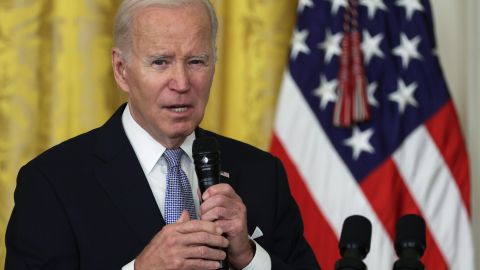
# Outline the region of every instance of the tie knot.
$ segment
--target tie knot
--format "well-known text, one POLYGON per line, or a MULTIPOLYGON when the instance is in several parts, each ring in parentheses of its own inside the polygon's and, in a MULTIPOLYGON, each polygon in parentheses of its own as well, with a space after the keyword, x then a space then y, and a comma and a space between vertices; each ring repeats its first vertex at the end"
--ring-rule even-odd
POLYGON ((176 148, 174 149, 166 149, 163 155, 165 158, 167 162, 169 168, 180 166, 180 159, 183 153, 183 150, 180 148, 176 148))

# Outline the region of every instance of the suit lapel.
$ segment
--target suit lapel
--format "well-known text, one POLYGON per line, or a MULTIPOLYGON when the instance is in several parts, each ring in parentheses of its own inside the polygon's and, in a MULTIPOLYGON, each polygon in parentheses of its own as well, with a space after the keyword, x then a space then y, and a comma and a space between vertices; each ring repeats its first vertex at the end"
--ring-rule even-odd
POLYGON ((143 245, 146 245, 151 239, 165 224, 142 169, 124 131, 121 121, 121 116, 125 107, 126 106, 122 106, 103 127, 101 127, 96 149, 96 153, 99 159, 98 166, 96 166, 95 171, 99 181, 114 204, 115 204, 143 245))

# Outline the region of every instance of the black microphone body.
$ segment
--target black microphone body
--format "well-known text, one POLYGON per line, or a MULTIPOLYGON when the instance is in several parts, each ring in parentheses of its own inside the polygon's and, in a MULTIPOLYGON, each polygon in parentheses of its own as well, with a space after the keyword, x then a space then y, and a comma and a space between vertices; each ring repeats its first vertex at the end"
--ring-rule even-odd
MULTIPOLYGON (((194 141, 192 150, 196 173, 198 178, 199 187, 202 194, 211 186, 220 183, 220 153, 218 143, 215 138, 211 137, 200 137, 194 141)), ((220 266, 219 270, 228 270, 229 268, 228 262, 227 258, 224 260, 220 261, 220 266)), ((226 248, 224 251, 227 252, 226 248)))
POLYGON ((198 179, 199 187, 202 194, 207 189, 211 186, 220 183, 220 153, 217 141, 212 137, 205 137, 207 138, 196 139, 194 142, 192 152, 193 150, 193 157, 196 171, 198 179))
POLYGON ((396 230, 395 250, 399 258, 394 264, 393 269, 396 270, 424 270, 425 267, 420 259, 423 255, 426 247, 425 232, 425 221, 419 216, 411 214, 403 216, 397 221, 396 230))
POLYGON ((342 258, 335 263, 335 270, 366 270, 367 268, 363 261, 370 249, 371 233, 371 223, 367 218, 358 215, 354 215, 347 218, 344 222, 339 243, 339 248, 342 258))

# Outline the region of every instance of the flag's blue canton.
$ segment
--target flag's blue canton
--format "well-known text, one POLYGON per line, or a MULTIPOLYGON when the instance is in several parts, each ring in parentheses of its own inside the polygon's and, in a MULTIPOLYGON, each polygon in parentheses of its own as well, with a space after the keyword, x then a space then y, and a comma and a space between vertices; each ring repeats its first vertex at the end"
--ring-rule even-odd
POLYGON ((339 49, 336 45, 335 35, 343 32, 343 15, 347 0, 300 0, 299 13, 296 31, 292 40, 289 65, 290 72, 294 80, 334 146, 351 171, 355 178, 360 181, 392 154, 409 134, 431 116, 450 99, 435 51, 435 43, 431 9, 428 1, 384 0, 359 0, 359 30, 362 34, 362 50, 365 45, 366 36, 372 42, 376 36, 378 46, 370 46, 369 53, 363 52, 365 70, 369 88, 376 89, 369 101, 372 118, 368 123, 360 124, 355 129, 333 127, 332 121, 334 104, 334 99, 328 90, 333 88, 339 69, 339 49), (400 46, 401 42, 405 43, 404 50, 400 46), (322 83, 324 88, 319 89, 322 83), (336 13, 331 9, 337 9, 336 13))

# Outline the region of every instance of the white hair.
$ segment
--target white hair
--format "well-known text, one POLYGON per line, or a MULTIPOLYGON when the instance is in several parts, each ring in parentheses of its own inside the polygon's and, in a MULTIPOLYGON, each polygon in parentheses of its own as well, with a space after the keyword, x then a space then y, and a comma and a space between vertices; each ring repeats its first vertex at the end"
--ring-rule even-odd
POLYGON ((169 7, 187 6, 196 3, 202 3, 207 8, 210 19, 212 46, 215 50, 218 25, 217 17, 213 6, 209 0, 123 0, 118 9, 115 19, 113 33, 114 45, 123 51, 124 51, 124 57, 128 57, 132 45, 131 38, 130 28, 133 24, 133 22, 136 12, 144 8, 152 6, 169 7))

